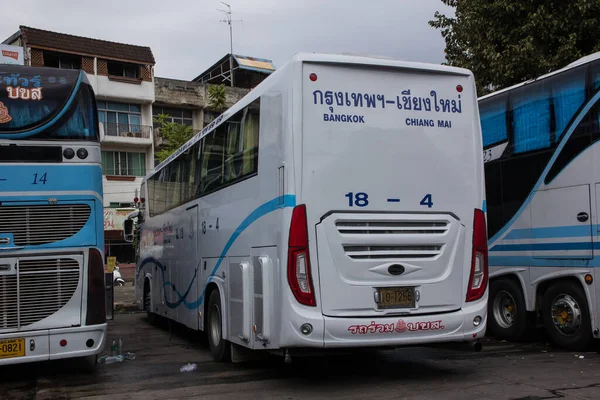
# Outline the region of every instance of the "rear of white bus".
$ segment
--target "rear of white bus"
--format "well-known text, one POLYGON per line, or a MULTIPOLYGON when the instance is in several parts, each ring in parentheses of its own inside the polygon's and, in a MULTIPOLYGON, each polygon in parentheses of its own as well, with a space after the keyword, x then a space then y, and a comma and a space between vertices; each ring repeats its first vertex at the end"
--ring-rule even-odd
POLYGON ((286 308, 283 312, 281 347, 356 347, 417 345, 431 343, 476 341, 485 334, 488 272, 483 170, 480 129, 473 76, 468 70, 421 65, 396 65, 383 61, 373 61, 389 65, 367 65, 365 61, 351 58, 348 63, 305 61, 302 65, 301 129, 294 133, 294 168, 299 170, 292 185, 296 193, 296 207, 291 211, 288 244, 286 308))

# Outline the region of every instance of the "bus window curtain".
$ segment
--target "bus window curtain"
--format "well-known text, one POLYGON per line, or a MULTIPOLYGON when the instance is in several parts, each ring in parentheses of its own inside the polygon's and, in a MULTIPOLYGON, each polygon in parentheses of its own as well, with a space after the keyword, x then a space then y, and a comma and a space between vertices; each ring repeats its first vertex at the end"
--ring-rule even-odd
POLYGON ((576 113, 584 103, 586 99, 585 74, 580 73, 575 76, 571 74, 566 75, 552 85, 552 94, 554 106, 556 131, 555 134, 557 141, 561 138, 568 124, 576 113))
POLYGON ((244 175, 256 172, 256 166, 258 134, 259 127, 258 124, 258 114, 254 113, 247 109, 247 113, 244 119, 243 144, 243 153, 242 174, 244 175))
POLYGON ((520 93, 514 93, 513 101, 514 153, 521 153, 546 148, 550 146, 550 132, 551 122, 550 99, 549 93, 539 84, 534 84, 529 87, 525 87, 520 93))
POLYGON ((502 95, 501 98, 482 105, 480 109, 483 140, 483 146, 486 147, 493 144, 501 142, 507 139, 506 106, 506 98, 502 95))
POLYGON ((225 163, 225 182, 230 182, 234 180, 239 176, 238 171, 236 171, 235 163, 236 157, 239 151, 240 124, 235 122, 228 122, 228 130, 226 150, 225 163))

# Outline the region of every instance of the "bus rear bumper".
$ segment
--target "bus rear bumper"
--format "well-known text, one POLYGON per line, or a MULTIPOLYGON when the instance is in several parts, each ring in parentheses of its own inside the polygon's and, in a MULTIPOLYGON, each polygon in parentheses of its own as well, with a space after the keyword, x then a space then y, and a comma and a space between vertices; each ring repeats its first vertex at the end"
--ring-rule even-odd
POLYGON ((341 318, 325 317, 324 348, 355 347, 387 347, 424 345, 438 343, 473 342, 484 337, 486 328, 487 318, 486 301, 479 301, 475 304, 468 305, 461 310, 449 313, 424 315, 425 316, 403 316, 379 318, 341 318))
POLYGON ((0 335, 0 341, 8 339, 23 339, 25 347, 25 355, 8 358, 0 358, 0 366, 33 362, 83 357, 96 355, 102 352, 105 346, 107 333, 107 323, 99 325, 25 332, 18 332, 0 335), (63 340, 67 342, 64 346, 60 345, 63 340))

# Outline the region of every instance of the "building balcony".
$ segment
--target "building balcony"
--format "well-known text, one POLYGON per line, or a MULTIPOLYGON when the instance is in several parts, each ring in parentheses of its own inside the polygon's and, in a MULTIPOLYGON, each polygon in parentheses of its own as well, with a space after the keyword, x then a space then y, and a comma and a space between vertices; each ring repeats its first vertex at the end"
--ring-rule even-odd
POLYGON ((116 123, 106 122, 101 122, 100 125, 101 141, 104 143, 112 143, 148 146, 152 144, 153 139, 152 134, 153 126, 116 123))
POLYGON ((87 73, 87 77, 94 90, 95 95, 102 98, 112 98, 121 101, 129 101, 142 103, 154 101, 154 82, 150 82, 139 80, 115 78, 110 78, 107 76, 96 75, 87 73))

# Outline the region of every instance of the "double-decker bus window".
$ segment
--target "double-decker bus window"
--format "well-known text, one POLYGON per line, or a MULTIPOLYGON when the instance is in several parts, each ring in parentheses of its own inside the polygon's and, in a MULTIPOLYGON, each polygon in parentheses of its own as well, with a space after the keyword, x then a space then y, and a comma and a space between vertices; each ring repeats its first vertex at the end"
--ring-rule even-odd
POLYGON ((545 82, 539 81, 514 90, 510 96, 512 116, 512 124, 514 140, 512 144, 514 153, 523 153, 550 147, 551 143, 551 103, 550 101, 551 93, 545 82))
POLYGON ((573 118, 581 108, 586 100, 586 77, 587 67, 583 66, 550 78, 546 82, 551 87, 552 95, 552 102, 554 115, 555 135, 557 143, 562 136, 573 118))
POLYGON ((508 138, 507 119, 507 100, 508 94, 487 99, 482 101, 479 106, 481 123, 483 135, 483 144, 484 148, 507 139, 508 138))

